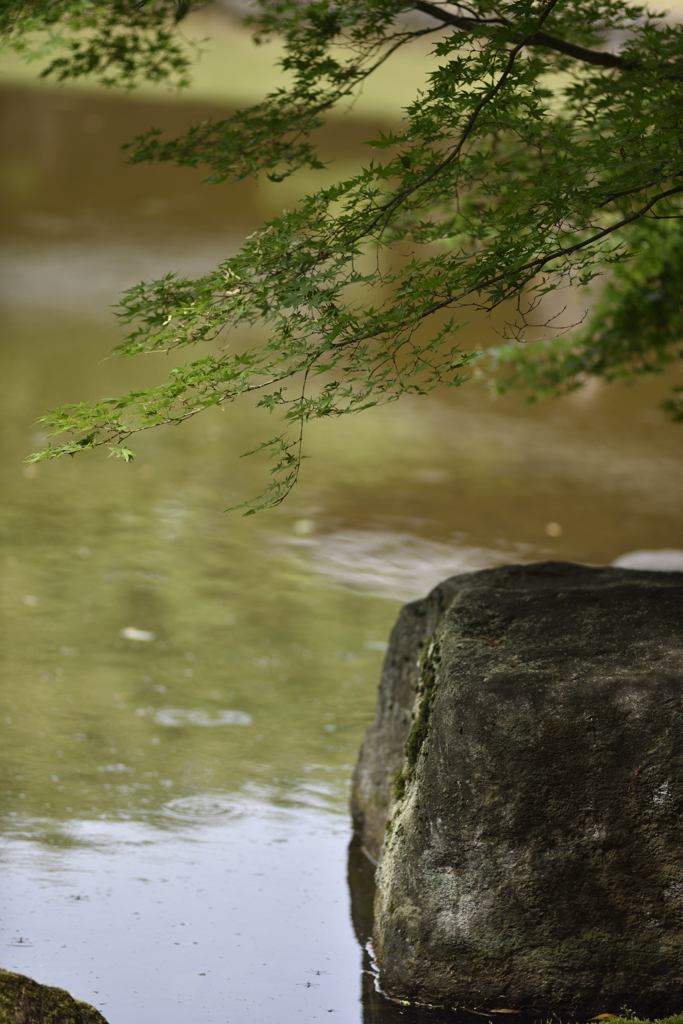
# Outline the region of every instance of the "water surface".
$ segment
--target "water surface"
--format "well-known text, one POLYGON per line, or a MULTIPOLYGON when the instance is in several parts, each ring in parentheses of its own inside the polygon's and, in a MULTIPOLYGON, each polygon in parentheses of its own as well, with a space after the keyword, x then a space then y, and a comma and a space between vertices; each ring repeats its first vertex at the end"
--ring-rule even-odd
MULTIPOLYGON (((57 465, 26 467, 21 460, 42 439, 35 420, 47 407, 157 380, 162 363, 136 364, 104 359, 119 335, 108 309, 125 285, 168 269, 199 272, 227 253, 282 201, 273 185, 248 184, 234 191, 200 188, 192 171, 121 166, 119 144, 148 123, 181 124, 203 111, 7 87, 0 97, 0 132, 8 157, 2 171, 3 290, 2 397, 2 664, 0 774, 1 964, 63 987, 101 1007, 111 1024, 272 1024, 335 1019, 349 1024, 390 1019, 361 971, 362 955, 351 924, 346 878, 348 780, 363 730, 372 715, 383 650, 400 601, 420 595, 449 573, 516 560, 564 558, 603 564, 632 551, 683 548, 680 431, 657 410, 667 382, 658 379, 634 388, 592 388, 566 401, 531 409, 518 399, 493 404, 473 386, 424 401, 409 401, 311 431, 302 482, 284 508, 247 520, 222 511, 262 485, 264 466, 240 458, 271 426, 246 407, 235 417, 217 413, 143 439, 132 467, 95 455, 57 465)), ((331 132, 326 144, 350 161, 374 126, 354 122, 331 132)))

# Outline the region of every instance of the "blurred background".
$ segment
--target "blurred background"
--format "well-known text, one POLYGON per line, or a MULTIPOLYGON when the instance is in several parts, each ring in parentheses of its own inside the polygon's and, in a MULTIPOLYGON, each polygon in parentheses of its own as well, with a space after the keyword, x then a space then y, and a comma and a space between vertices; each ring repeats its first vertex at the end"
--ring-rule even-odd
MULTIPOLYGON (((36 83, 37 70, 5 54, 0 64, 2 346, 0 350, 1 434, 2 662, 0 773, 0 964, 70 990, 99 1007, 112 1024, 291 1024, 297 1020, 388 1021, 401 1012, 361 999, 361 954, 351 928, 346 881, 347 795, 353 760, 373 711, 383 652, 398 607, 453 573, 514 561, 565 559, 601 564, 657 550, 662 564, 675 565, 683 547, 681 433, 658 409, 672 382, 659 376, 632 386, 591 386, 570 398, 531 407, 516 397, 493 401, 478 384, 310 428, 301 482, 283 507, 246 519, 223 509, 259 491, 267 468, 240 455, 268 435, 267 415, 249 408, 206 414, 181 429, 161 429, 140 440, 131 466, 95 454, 58 464, 26 465, 22 459, 43 440, 37 418, 58 403, 97 398, 161 379, 170 366, 160 354, 140 363, 107 358, 122 333, 111 310, 124 287, 165 272, 200 273, 237 249, 243 237, 306 191, 367 157, 365 141, 392 125, 430 68, 424 48, 403 53, 321 132, 321 150, 334 166, 286 181, 210 187, 192 170, 126 164, 121 145, 152 124, 176 133, 194 122, 257 100, 277 83, 277 46, 254 47, 231 13, 212 8, 185 29, 203 51, 192 89, 182 94, 149 87, 130 97, 36 83)), ((480 344, 495 336, 482 323, 480 344)))

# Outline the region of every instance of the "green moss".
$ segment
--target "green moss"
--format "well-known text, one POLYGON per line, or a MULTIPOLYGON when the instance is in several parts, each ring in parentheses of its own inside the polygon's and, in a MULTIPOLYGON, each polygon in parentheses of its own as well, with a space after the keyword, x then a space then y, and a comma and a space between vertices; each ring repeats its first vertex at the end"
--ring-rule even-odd
POLYGON ((436 689, 436 675, 440 657, 438 645, 433 640, 425 651, 421 660, 421 675, 417 693, 418 706, 416 716, 406 742, 405 749, 406 766, 408 774, 403 784, 411 777, 419 755, 429 730, 429 725, 436 689))
POLYGON ((612 1018, 604 1024, 683 1024, 683 1012, 663 1018, 640 1018, 634 1015, 612 1018))
POLYGON ((75 1000, 69 993, 62 989, 42 985, 27 977, 0 969, 0 1024, 108 1024, 101 1014, 90 1005, 75 1000))
POLYGON ((393 799, 397 801, 401 800, 404 794, 406 785, 406 777, 402 768, 399 768, 396 772, 394 776, 392 791, 393 791, 393 799))
MULTIPOLYGON (((626 1009, 622 1008, 622 1013, 628 1014, 624 1016, 598 1015, 593 1018, 589 1018, 587 1024, 595 1023, 593 1024, 683 1024, 683 1012, 663 1018, 639 1018, 633 1013, 629 1013, 626 1009)), ((547 1020, 545 1024, 565 1024, 570 1024, 569 1018, 554 1017, 547 1020)), ((571 1024, 576 1024, 573 1020, 571 1024)))

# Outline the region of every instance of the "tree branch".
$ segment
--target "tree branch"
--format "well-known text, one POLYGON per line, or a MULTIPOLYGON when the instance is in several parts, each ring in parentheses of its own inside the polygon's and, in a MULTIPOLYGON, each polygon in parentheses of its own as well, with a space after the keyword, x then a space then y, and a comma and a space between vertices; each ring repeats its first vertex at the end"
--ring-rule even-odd
MULTIPOLYGON (((611 234, 647 215, 658 202, 676 195, 683 193, 683 186, 675 186, 653 196, 640 208, 599 230, 592 235, 567 247, 560 246, 545 255, 539 256, 516 268, 516 273, 522 273, 526 275, 514 288, 515 293, 523 287, 548 265, 558 259, 566 258, 583 249, 595 244, 611 234)), ((473 288, 458 296, 452 295, 433 304, 423 315, 423 319, 472 294, 473 288)), ((479 292, 503 282, 510 273, 506 271, 479 283, 476 290, 479 292)), ((511 293, 505 295, 494 304, 497 305, 511 297, 511 293)), ((492 306, 487 308, 489 312, 496 307, 492 306)))
MULTIPOLYGON (((511 41, 518 43, 522 42, 526 46, 535 46, 553 50, 580 61, 598 66, 623 70, 631 70, 639 67, 635 60, 627 60, 617 54, 589 49, 541 31, 537 31, 525 37, 520 34, 511 36, 511 41)), ((471 30, 484 35, 490 35, 497 25, 488 20, 484 21, 476 18, 459 15, 429 0, 416 0, 415 8, 425 14, 439 20, 444 24, 467 30, 471 30)), ((501 18, 497 23, 498 27, 509 27, 501 18)))
MULTIPOLYGON (((464 146, 475 127, 482 110, 492 101, 503 88, 512 70, 517 57, 530 38, 537 33, 521 36, 514 47, 509 52, 507 62, 501 74, 490 89, 481 97, 470 114, 455 145, 450 149, 440 162, 427 173, 398 192, 386 203, 381 206, 379 212, 363 230, 361 234, 354 237, 352 243, 359 241, 362 237, 370 234, 378 223, 385 222, 390 214, 412 193, 430 182, 447 167, 459 158, 464 146)), ((549 0, 537 24, 542 25, 560 0, 549 0)))

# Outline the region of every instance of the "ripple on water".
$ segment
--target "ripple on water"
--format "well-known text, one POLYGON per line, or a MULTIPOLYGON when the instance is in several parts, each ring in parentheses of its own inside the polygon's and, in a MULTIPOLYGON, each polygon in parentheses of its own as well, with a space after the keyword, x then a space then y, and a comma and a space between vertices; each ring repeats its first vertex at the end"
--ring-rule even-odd
POLYGON ((197 825, 212 823, 219 824, 243 816, 245 812, 245 807, 234 794, 214 794, 206 793, 175 798, 167 802, 163 808, 163 817, 179 824, 197 825))

